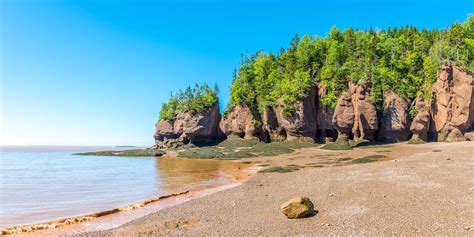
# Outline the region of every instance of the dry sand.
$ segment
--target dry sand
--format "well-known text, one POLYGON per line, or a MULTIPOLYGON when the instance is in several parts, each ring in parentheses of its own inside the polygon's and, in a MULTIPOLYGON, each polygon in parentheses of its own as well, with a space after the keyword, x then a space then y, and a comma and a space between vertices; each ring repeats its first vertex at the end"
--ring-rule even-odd
MULTIPOLYGON (((270 166, 292 164, 302 166, 301 170, 289 173, 272 173, 258 174, 239 186, 172 206, 129 222, 117 228, 104 231, 93 231, 78 236, 105 236, 188 235, 197 236, 208 235, 229 236, 242 235, 246 236, 265 235, 366 235, 370 236, 391 235, 424 235, 474 236, 474 142, 460 142, 458 143, 431 143, 420 145, 397 144, 365 148, 358 148, 351 151, 325 151, 318 148, 306 148, 289 155, 249 158, 242 161, 251 161, 258 165, 270 166), (312 217, 294 220, 288 219, 279 211, 280 204, 295 196, 309 196, 319 213, 312 217), (383 161, 364 164, 352 164, 350 160, 339 158, 357 158, 375 154, 385 154, 388 158, 383 161)), ((34 235, 47 234, 40 231, 34 235)))

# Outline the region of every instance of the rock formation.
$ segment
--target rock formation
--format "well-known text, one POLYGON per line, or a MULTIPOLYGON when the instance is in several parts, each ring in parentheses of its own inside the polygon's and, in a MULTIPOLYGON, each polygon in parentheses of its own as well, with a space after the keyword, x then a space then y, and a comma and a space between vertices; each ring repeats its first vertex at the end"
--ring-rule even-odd
POLYGON ((338 102, 334 111, 333 122, 340 136, 346 137, 347 138, 352 137, 356 140, 375 140, 375 135, 378 129, 378 121, 376 107, 370 98, 370 89, 366 84, 357 85, 350 83, 348 92, 343 93, 338 102))
POLYGON ((190 143, 202 143, 211 142, 215 140, 218 134, 218 128, 220 120, 219 104, 215 104, 210 108, 204 109, 203 111, 195 113, 183 112, 178 113, 174 121, 164 120, 160 120, 156 125, 156 131, 154 136, 156 145, 156 148, 168 148, 172 147, 174 148, 190 143))
POLYGON ((257 138, 261 138, 262 127, 262 123, 259 115, 246 106, 237 105, 232 108, 225 118, 223 118, 219 126, 223 133, 228 137, 235 137, 247 139, 257 138))
POLYGON ((459 137, 456 140, 462 139, 463 135, 462 134, 474 128, 474 80, 472 74, 451 63, 446 63, 438 73, 438 78, 436 82, 433 86, 431 114, 433 121, 433 129, 438 141, 443 141, 449 136, 452 140, 454 135, 459 137), (454 129, 458 129, 460 132, 456 131, 452 134, 451 134, 454 129))
POLYGON ((317 141, 320 143, 325 143, 334 141, 337 137, 337 131, 334 126, 332 119, 334 115, 334 110, 321 104, 321 100, 327 96, 327 88, 321 83, 317 85, 318 89, 317 106, 316 105, 317 111, 317 128, 318 126, 317 135, 317 141))
POLYGON ((294 106, 295 112, 290 116, 285 116, 283 112, 284 108, 283 104, 275 107, 275 113, 279 126, 283 128, 287 135, 287 139, 292 139, 296 138, 312 140, 315 141, 316 137, 317 126, 316 115, 316 102, 317 94, 316 87, 312 87, 308 95, 300 100, 295 102, 293 106, 294 106))
POLYGON ((399 142, 408 140, 411 134, 410 131, 410 120, 409 113, 410 105, 409 101, 401 97, 397 94, 391 91, 385 91, 384 94, 384 101, 382 118, 380 124, 380 129, 378 133, 377 140, 384 142, 399 142))
POLYGON ((323 143, 332 142, 336 138, 344 148, 351 149, 348 139, 361 140, 376 140, 386 142, 400 142, 410 139, 416 142, 426 141, 433 139, 452 142, 456 141, 473 140, 474 118, 474 80, 472 74, 448 61, 439 71, 437 80, 433 87, 430 101, 425 101, 422 96, 418 96, 414 101, 410 101, 396 93, 388 90, 383 92, 383 110, 377 115, 376 104, 372 101, 370 84, 359 84, 349 83, 347 91, 342 92, 334 110, 325 106, 320 102, 328 95, 326 86, 320 84, 314 85, 306 96, 292 104, 294 111, 290 116, 284 114, 285 106, 281 101, 274 106, 270 106, 261 111, 242 105, 234 105, 226 116, 221 121, 219 108, 217 104, 201 112, 193 114, 182 112, 178 113, 174 121, 160 120, 156 125, 155 140, 158 148, 178 147, 188 143, 208 142, 216 139, 221 131, 223 135, 230 138, 259 139, 266 142, 270 142, 297 139, 306 139, 323 143), (415 112, 415 116, 411 120, 410 111, 415 112))
POLYGON ((430 117, 429 108, 424 101, 422 97, 418 97, 415 102, 415 108, 417 112, 417 113, 411 124, 410 129, 413 135, 412 136, 411 140, 415 142, 418 141, 427 141, 428 137, 428 131, 430 124, 430 117))
POLYGON ((332 121, 335 127, 338 132, 338 139, 347 139, 351 136, 352 130, 354 126, 355 117, 354 112, 354 108, 350 94, 344 92, 339 99, 335 108, 333 117, 332 121))
POLYGON ((354 126, 352 129, 354 140, 375 140, 375 135, 378 129, 378 121, 376 108, 375 104, 371 101, 370 96, 370 88, 365 84, 355 85, 351 83, 349 86, 349 89, 352 94, 352 101, 354 109, 354 126))
POLYGON ((295 197, 281 205, 281 210, 284 215, 291 219, 300 218, 302 218, 310 216, 315 212, 314 209, 314 205, 308 197, 295 197))
POLYGON ((268 139, 268 141, 282 141, 286 140, 287 135, 285 129, 279 125, 277 117, 273 107, 267 107, 263 113, 262 119, 263 125, 264 130, 267 135, 268 139))

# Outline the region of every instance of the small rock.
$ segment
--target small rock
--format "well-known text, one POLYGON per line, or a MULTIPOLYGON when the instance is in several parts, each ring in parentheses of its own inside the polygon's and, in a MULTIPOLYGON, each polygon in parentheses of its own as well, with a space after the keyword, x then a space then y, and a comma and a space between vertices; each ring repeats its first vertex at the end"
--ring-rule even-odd
POLYGON ((329 194, 330 197, 333 197, 335 195, 333 194, 329 194))
POLYGON ((447 160, 451 160, 451 158, 447 158, 447 160))
POLYGON ((281 210, 284 215, 291 219, 308 217, 309 216, 314 213, 314 205, 310 200, 308 197, 295 197, 281 205, 281 210))
POLYGON ((331 226, 328 222, 326 225, 327 226, 329 226, 327 227, 331 226))
POLYGON ((9 229, 6 229, 2 230, 2 235, 8 235, 15 234, 12 232, 14 231, 9 229))
POLYGON ((29 226, 23 226, 22 228, 21 226, 22 232, 31 232, 32 230, 33 229, 29 226))
POLYGON ((383 195, 384 199, 387 195, 383 195))
POLYGON ((465 230, 469 230, 472 229, 468 226, 465 226, 464 228, 465 230))

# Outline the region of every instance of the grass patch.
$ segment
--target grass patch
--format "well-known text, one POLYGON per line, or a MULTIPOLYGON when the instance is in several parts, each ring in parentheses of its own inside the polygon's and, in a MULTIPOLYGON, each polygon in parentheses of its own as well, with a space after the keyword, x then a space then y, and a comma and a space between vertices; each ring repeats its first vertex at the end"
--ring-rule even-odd
POLYGON ((335 141, 335 142, 324 145, 321 149, 328 150, 351 150, 352 148, 351 142, 347 139, 339 139, 335 141))
POLYGON ((379 147, 383 147, 384 143, 373 141, 363 140, 352 146, 355 148, 360 148, 364 149, 371 148, 375 146, 379 147))
POLYGON ((417 138, 418 139, 412 139, 414 138, 410 139, 407 143, 408 144, 416 144, 414 145, 419 144, 425 144, 426 142, 421 139, 417 138))
POLYGON ((311 165, 307 167, 320 168, 325 167, 322 165, 311 165))
POLYGON ((179 158, 180 157, 189 158, 208 159, 224 158, 225 154, 219 151, 217 148, 213 147, 202 147, 200 148, 195 148, 182 151, 178 153, 179 158))
POLYGON ((246 147, 252 147, 261 142, 257 139, 247 139, 233 138, 231 139, 227 139, 217 145, 219 147, 231 148, 246 147))
POLYGON ((387 153, 392 151, 390 150, 379 150, 374 152, 381 153, 387 153))
POLYGON ((352 163, 358 164, 363 163, 368 163, 377 161, 377 160, 382 158, 386 158, 386 156, 382 155, 369 155, 364 157, 352 160, 352 163))
POLYGON ((353 159, 349 157, 346 157, 342 158, 338 158, 337 161, 339 161, 339 162, 352 160, 353 159))
POLYGON ((133 157, 152 157, 161 156, 166 153, 165 152, 161 150, 157 149, 130 149, 132 150, 114 151, 106 151, 92 152, 76 153, 72 155, 93 156, 112 156, 133 157))
POLYGON ((295 139, 293 140, 289 140, 281 142, 275 142, 281 146, 292 149, 299 149, 304 148, 315 147, 320 146, 320 144, 313 142, 303 140, 295 139))
POLYGON ((441 152, 443 150, 434 150, 431 152, 441 152))
POLYGON ((190 148, 181 150, 178 154, 179 157, 189 158, 212 159, 232 159, 247 158, 257 156, 274 156, 282 154, 288 154, 294 152, 294 149, 317 146, 318 144, 311 142, 296 140, 280 142, 266 143, 260 142, 255 139, 248 140, 242 139, 228 139, 215 146, 190 148))
POLYGON ((295 171, 300 169, 299 166, 298 166, 289 165, 284 167, 280 166, 275 166, 268 168, 260 170, 259 173, 286 173, 295 171))
POLYGON ((248 152, 254 153, 260 156, 273 156, 283 154, 292 153, 294 150, 285 146, 281 143, 275 142, 277 143, 261 143, 257 144, 251 148, 246 150, 248 152))

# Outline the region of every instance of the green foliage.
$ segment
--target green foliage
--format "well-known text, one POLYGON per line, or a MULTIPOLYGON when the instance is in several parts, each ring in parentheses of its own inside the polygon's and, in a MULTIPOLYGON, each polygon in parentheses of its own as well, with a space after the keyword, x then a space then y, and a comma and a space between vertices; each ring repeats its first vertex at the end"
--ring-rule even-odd
POLYGON ((154 157, 163 155, 165 153, 161 150, 155 149, 130 149, 132 150, 114 151, 104 151, 94 152, 76 153, 73 155, 94 156, 113 156, 134 157, 154 157))
POLYGON ((335 142, 324 145, 321 149, 328 150, 350 150, 352 149, 352 145, 350 141, 347 139, 337 139, 335 142))
POLYGON ((262 173, 286 173, 296 171, 300 169, 300 167, 295 165, 290 165, 286 166, 283 166, 285 167, 279 166, 275 166, 263 169, 257 172, 262 173))
POLYGON ((364 157, 352 160, 351 162, 356 164, 367 163, 374 162, 380 159, 386 158, 386 156, 382 155, 369 155, 364 157))
POLYGON ((178 157, 206 159, 235 159, 252 157, 257 156, 274 156, 282 154, 288 154, 294 152, 295 149, 318 146, 319 145, 313 142, 295 140, 280 142, 264 143, 254 139, 247 140, 243 139, 227 139, 216 146, 206 147, 199 147, 182 150, 178 153, 178 157))
POLYGON ((474 16, 470 14, 464 23, 454 23, 451 27, 444 30, 420 30, 411 26, 375 31, 371 29, 366 31, 349 28, 341 32, 334 26, 325 37, 305 36, 301 38, 297 35, 293 38, 288 49, 282 49, 278 55, 266 54, 260 51, 253 55, 243 55, 240 68, 234 73, 234 78, 231 88, 230 106, 239 104, 246 105, 256 110, 263 111, 266 107, 278 104, 284 106, 284 116, 291 116, 294 112, 294 103, 307 95, 314 84, 321 83, 327 87, 327 95, 320 100, 322 105, 331 108, 335 107, 339 96, 347 89, 349 82, 370 84, 371 89, 370 94, 372 101, 378 105, 382 105, 383 91, 391 90, 411 100, 421 95, 426 99, 430 96, 431 85, 435 82, 437 71, 444 61, 449 60, 454 61, 459 65, 472 72, 474 68, 474 16))
POLYGON ((163 104, 160 111, 160 119, 168 120, 172 121, 176 119, 176 115, 180 112, 185 112, 196 113, 202 111, 207 108, 210 108, 218 102, 218 90, 217 86, 211 88, 205 84, 201 86, 196 84, 193 88, 189 87, 184 91, 180 90, 176 95, 172 95, 168 102, 163 104))

